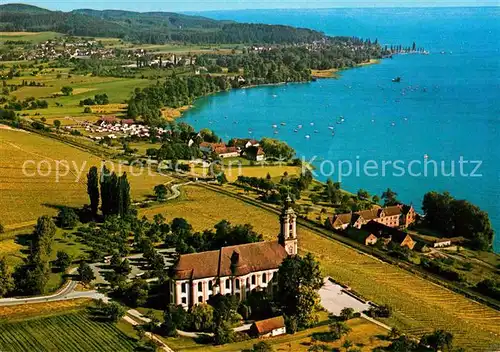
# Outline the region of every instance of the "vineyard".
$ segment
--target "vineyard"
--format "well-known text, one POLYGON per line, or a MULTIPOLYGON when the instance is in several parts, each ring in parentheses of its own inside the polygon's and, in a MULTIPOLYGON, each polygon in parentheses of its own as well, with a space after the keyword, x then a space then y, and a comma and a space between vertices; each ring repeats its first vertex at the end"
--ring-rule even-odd
POLYGON ((136 346, 135 340, 122 333, 114 324, 91 321, 86 312, 81 312, 55 316, 46 318, 26 320, 21 322, 0 324, 0 350, 5 352, 46 351, 83 351, 88 352, 93 351, 100 352, 133 351, 136 346))
MULTIPOLYGON (((492 346, 500 343, 500 315, 496 310, 474 302, 462 296, 407 272, 393 265, 386 264, 372 257, 360 253, 337 242, 325 238, 299 226, 298 233, 300 250, 313 253, 321 262, 324 274, 350 286, 364 297, 377 303, 390 305, 394 310, 394 314, 386 323, 418 336, 436 329, 446 329, 454 334, 457 345, 472 350, 491 350, 492 346)), ((227 196, 198 187, 186 186, 184 190, 185 194, 183 198, 160 207, 141 210, 140 213, 151 217, 156 213, 163 213, 168 220, 178 217, 185 217, 197 231, 209 228, 222 219, 226 219, 235 224, 251 223, 257 232, 262 233, 266 240, 275 240, 279 230, 278 217, 274 214, 227 196)))

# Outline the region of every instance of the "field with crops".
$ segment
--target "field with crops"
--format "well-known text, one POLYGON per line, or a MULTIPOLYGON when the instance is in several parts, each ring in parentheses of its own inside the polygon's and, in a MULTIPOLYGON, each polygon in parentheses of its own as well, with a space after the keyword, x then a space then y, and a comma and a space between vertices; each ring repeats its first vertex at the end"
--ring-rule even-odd
MULTIPOLYGON (((487 350, 500 343, 500 315, 498 311, 470 300, 462 296, 398 268, 361 253, 335 241, 322 237, 312 231, 299 227, 298 231, 300 251, 313 253, 321 262, 324 274, 350 286, 365 298, 380 304, 389 304, 394 310, 394 314, 386 323, 418 336, 436 329, 443 329, 453 332, 457 344, 471 350, 487 350)), ((151 217, 160 211, 169 221, 175 217, 184 217, 198 230, 209 228, 222 219, 226 219, 235 224, 251 223, 258 232, 263 234, 267 240, 275 240, 279 230, 279 223, 277 215, 245 203, 239 200, 197 186, 185 186, 183 198, 156 208, 143 209, 140 213, 151 217)))
POLYGON ((112 323, 97 322, 92 320, 85 311, 17 322, 0 324, 0 350, 8 352, 43 351, 83 351, 87 352, 94 351, 108 351, 112 352, 121 351, 133 351, 136 346, 135 340, 129 337, 122 332, 112 323))
MULTIPOLYGON (((40 215, 56 215, 58 206, 71 206, 80 207, 88 202, 86 191, 86 172, 92 166, 100 167, 102 160, 95 156, 61 142, 32 133, 16 130, 0 129, 0 186, 0 218, 3 225, 8 229, 28 226, 34 223, 40 215)), ((127 172, 131 186, 132 200, 142 200, 153 193, 153 188, 156 184, 167 182, 170 178, 149 173, 144 169, 140 174, 140 170, 108 162, 107 167, 118 172, 127 172)))

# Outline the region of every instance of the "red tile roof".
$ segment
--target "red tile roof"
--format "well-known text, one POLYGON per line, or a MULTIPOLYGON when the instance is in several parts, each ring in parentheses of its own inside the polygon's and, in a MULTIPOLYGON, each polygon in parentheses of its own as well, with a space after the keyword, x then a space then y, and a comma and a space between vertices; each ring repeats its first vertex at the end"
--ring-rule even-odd
POLYGON ((232 246, 224 247, 219 250, 191 254, 181 255, 175 269, 174 278, 179 280, 194 279, 198 279, 210 277, 221 277, 233 275, 231 268, 232 266, 231 260, 233 253, 237 254, 238 260, 235 264, 235 270, 234 275, 239 276, 254 272, 278 268, 287 254, 286 250, 277 241, 271 241, 267 242, 261 242, 232 246))
POLYGON ((285 326, 285 322, 283 316, 277 316, 279 317, 275 317, 259 321, 254 322, 253 326, 254 328, 258 333, 260 335, 269 333, 276 329, 282 328, 285 326))

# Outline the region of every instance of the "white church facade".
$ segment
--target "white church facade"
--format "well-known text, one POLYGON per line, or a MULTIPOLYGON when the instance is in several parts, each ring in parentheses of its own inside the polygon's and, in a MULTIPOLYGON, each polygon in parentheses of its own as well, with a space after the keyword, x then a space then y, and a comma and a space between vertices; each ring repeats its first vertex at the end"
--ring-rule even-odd
POLYGON ((198 303, 206 303, 212 295, 220 294, 224 295, 229 294, 238 296, 241 300, 245 299, 249 292, 256 290, 265 290, 271 293, 276 289, 278 268, 287 256, 296 255, 298 250, 296 220, 296 215, 291 206, 291 201, 288 197, 280 216, 280 231, 277 241, 260 242, 224 247, 218 250, 181 255, 174 269, 174 274, 170 283, 170 303, 181 305, 186 309, 198 303))

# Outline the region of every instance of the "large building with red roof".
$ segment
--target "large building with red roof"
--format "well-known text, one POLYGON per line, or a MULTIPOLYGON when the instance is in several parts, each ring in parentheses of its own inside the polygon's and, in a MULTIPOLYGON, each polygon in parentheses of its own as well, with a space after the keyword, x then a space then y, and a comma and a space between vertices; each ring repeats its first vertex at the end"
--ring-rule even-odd
POLYGON ((248 293, 255 290, 266 290, 272 293, 277 283, 277 272, 283 260, 290 255, 296 255, 298 250, 296 226, 296 215, 291 206, 291 202, 288 198, 280 216, 280 232, 277 241, 260 242, 224 247, 218 250, 181 255, 174 269, 170 290, 170 303, 181 305, 186 309, 198 303, 205 303, 212 296, 220 293, 224 295, 229 294, 237 296, 244 300, 248 293))

